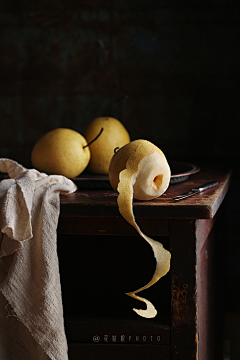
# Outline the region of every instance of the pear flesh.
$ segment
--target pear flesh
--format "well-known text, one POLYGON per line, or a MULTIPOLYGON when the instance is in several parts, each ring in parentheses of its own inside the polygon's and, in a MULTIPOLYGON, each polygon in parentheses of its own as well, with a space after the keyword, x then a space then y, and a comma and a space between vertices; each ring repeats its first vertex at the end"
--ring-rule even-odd
POLYGON ((166 162, 162 160, 162 155, 158 152, 154 152, 141 160, 138 166, 138 170, 133 177, 136 179, 133 188, 133 198, 140 200, 150 200, 159 197, 168 187, 169 181, 170 181, 169 177, 170 173, 166 162))
POLYGON ((152 239, 143 233, 137 224, 134 217, 132 204, 133 198, 140 200, 150 200, 161 196, 167 189, 169 185, 171 176, 170 168, 163 152, 152 143, 145 140, 135 140, 119 149, 111 160, 109 171, 109 176, 110 182, 114 190, 118 191, 119 194, 117 200, 120 212, 127 222, 133 226, 137 231, 149 244, 152 248, 156 261, 156 268, 152 278, 146 285, 137 290, 126 293, 130 296, 145 303, 147 307, 145 310, 141 309, 132 309, 139 315, 146 318, 152 318, 157 315, 157 311, 151 302, 135 294, 148 288, 154 284, 162 277, 167 274, 170 268, 170 262, 171 256, 170 252, 165 249, 161 243, 152 239))

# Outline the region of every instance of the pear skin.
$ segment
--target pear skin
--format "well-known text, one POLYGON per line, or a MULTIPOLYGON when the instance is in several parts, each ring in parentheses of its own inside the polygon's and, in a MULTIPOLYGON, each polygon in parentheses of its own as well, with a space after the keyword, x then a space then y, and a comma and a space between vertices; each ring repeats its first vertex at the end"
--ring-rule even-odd
POLYGON ((152 318, 157 315, 157 311, 152 303, 146 299, 135 294, 148 288, 154 284, 162 277, 167 274, 170 268, 170 263, 171 255, 169 251, 165 249, 161 243, 152 239, 143 233, 137 224, 133 212, 133 198, 140 200, 150 200, 160 196, 166 191, 169 185, 171 176, 170 168, 164 154, 160 149, 150 142, 145 140, 135 140, 119 149, 112 158, 109 169, 109 178, 113 189, 119 193, 117 200, 118 204, 119 210, 124 219, 136 229, 140 236, 146 240, 152 248, 156 261, 156 268, 152 278, 146 285, 137 290, 126 293, 128 295, 146 304, 146 309, 133 309, 138 315, 147 318, 152 318))
POLYGON ((128 132, 120 121, 112 117, 97 117, 89 123, 84 132, 84 136, 89 144, 94 139, 103 127, 103 133, 89 146, 91 154, 91 158, 88 166, 88 170, 92 173, 97 174, 108 174, 111 159, 114 154, 114 149, 117 147, 121 148, 121 147, 130 142, 130 137, 128 132))
POLYGON ((31 157, 31 161, 34 168, 49 175, 52 174, 62 175, 69 178, 73 178, 79 175, 87 166, 90 160, 90 151, 85 138, 79 133, 71 129, 65 128, 57 128, 43 135, 35 144, 32 150, 31 157))

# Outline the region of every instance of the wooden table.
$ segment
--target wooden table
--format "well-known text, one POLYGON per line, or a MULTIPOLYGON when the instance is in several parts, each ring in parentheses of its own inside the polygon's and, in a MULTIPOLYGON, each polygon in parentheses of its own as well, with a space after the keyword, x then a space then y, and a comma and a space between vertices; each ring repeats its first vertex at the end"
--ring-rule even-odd
POLYGON ((150 247, 119 214, 117 203, 117 193, 110 189, 88 190, 80 190, 70 196, 61 196, 61 207, 58 231, 58 244, 64 308, 70 360, 101 359, 173 360, 194 359, 208 360, 221 359, 222 354, 221 337, 221 254, 223 215, 224 207, 222 203, 228 191, 230 179, 230 171, 203 166, 200 172, 191 176, 184 182, 171 185, 167 191, 160 198, 150 201, 134 201, 133 208, 136 221, 144 233, 163 243, 165 248, 169 249, 172 255, 170 272, 149 289, 140 294, 153 302, 158 311, 156 319, 143 319, 132 311, 133 307, 141 307, 141 303, 125 295, 125 292, 132 291, 144 285, 150 280, 155 268, 155 261, 150 247), (218 180, 218 186, 202 193, 177 202, 171 197, 212 180, 218 180))

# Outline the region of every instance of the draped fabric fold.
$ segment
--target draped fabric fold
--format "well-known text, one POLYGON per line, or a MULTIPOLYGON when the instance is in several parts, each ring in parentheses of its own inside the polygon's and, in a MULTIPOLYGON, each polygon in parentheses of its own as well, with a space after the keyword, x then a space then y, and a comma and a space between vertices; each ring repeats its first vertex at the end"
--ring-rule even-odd
POLYGON ((60 195, 73 193, 77 188, 71 180, 59 175, 53 175, 49 176, 34 169, 29 170, 9 159, 0 159, 0 172, 8 173, 9 177, 0 182, 0 268, 0 360, 22 359, 37 360, 53 359, 58 360, 68 360, 66 336, 64 329, 61 289, 57 251, 57 227, 60 209, 60 195))

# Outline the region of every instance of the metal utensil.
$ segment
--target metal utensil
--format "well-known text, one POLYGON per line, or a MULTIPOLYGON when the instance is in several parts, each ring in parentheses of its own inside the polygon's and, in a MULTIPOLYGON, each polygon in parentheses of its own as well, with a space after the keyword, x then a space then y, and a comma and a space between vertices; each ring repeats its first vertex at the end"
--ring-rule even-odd
POLYGON ((218 185, 218 182, 216 181, 211 181, 202 185, 197 188, 194 188, 189 191, 186 192, 181 194, 174 197, 173 196, 173 200, 177 200, 177 201, 188 197, 199 193, 204 191, 217 185, 218 185))

